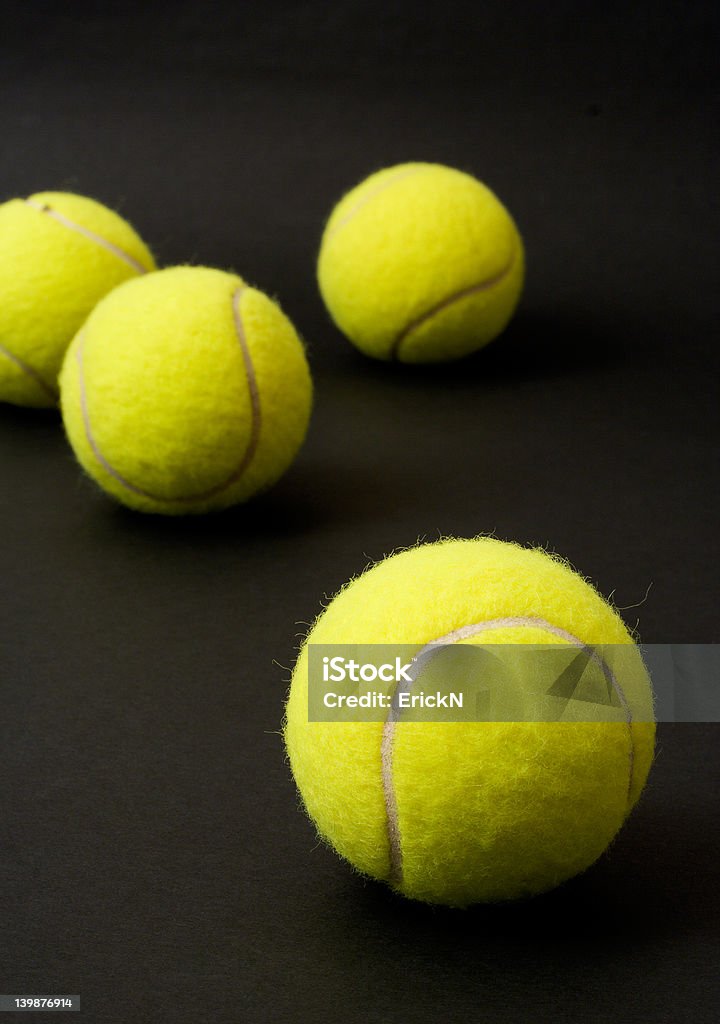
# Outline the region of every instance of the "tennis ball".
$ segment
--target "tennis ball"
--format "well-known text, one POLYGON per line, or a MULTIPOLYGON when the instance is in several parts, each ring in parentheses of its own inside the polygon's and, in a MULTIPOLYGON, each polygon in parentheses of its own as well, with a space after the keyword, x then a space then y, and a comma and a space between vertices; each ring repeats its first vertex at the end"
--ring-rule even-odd
POLYGON ((68 193, 43 191, 26 199, 13 199, 0 205, 0 400, 26 406, 51 407, 58 403, 57 377, 68 345, 94 306, 107 292, 128 279, 156 268, 149 249, 125 220, 95 200, 68 193))
POLYGON ((485 346, 506 327, 518 302, 524 277, 524 256, 521 238, 507 210, 487 187, 466 173, 435 163, 406 163, 374 173, 342 198, 331 214, 322 238, 318 266, 318 279, 322 297, 336 325, 365 354, 379 359, 415 363, 440 362, 465 356, 485 346))
MULTIPOLYGON (((606 850, 642 791, 654 754, 651 686, 636 647, 639 670, 633 706, 623 704, 622 721, 402 721, 308 721, 309 645, 412 644, 417 651, 434 641, 493 644, 633 645, 632 639, 616 612, 568 565, 540 550, 484 538, 444 541, 407 550, 381 562, 350 583, 332 601, 311 630, 294 669, 283 729, 291 767, 306 809, 322 837, 361 872, 389 883, 395 890, 416 900, 456 906, 517 898, 548 890, 587 868, 606 850)), ((624 680, 616 680, 619 697, 624 680)))
POLYGON ((311 406, 312 384, 303 348, 290 321, 268 297, 233 274, 209 268, 184 266, 167 269, 125 283, 101 300, 68 349, 60 377, 62 414, 68 438, 81 465, 105 491, 133 509, 170 514, 197 513, 238 504, 275 481, 288 468, 305 436, 311 406))

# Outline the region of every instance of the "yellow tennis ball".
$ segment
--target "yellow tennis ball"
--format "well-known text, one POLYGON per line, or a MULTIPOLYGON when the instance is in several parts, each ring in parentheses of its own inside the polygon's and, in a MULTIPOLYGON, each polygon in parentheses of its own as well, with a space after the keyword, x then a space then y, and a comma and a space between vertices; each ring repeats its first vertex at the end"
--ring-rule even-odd
POLYGON ((13 199, 0 205, 0 401, 35 407, 55 406, 58 398, 57 378, 68 344, 98 301, 109 291, 126 280, 156 269, 152 254, 130 225, 114 212, 94 200, 70 193, 42 192, 24 199, 13 199))
POLYGON ((291 463, 304 439, 311 409, 312 385, 303 347, 290 321, 273 301, 234 274, 208 268, 183 266, 160 271, 121 285, 99 303, 69 347, 60 377, 62 413, 67 435, 81 465, 104 490, 128 506, 144 511, 174 514, 205 512, 239 503, 276 481, 291 463))
MULTIPOLYGON (((291 768, 308 812, 321 836, 358 870, 417 900, 457 906, 516 898, 548 890, 592 865, 612 841, 642 791, 654 753, 651 686, 637 648, 630 649, 640 667, 619 721, 402 721, 308 721, 309 645, 408 644, 419 650, 432 642, 495 644, 634 644, 619 616, 582 577, 543 551, 485 538, 473 540, 452 540, 421 546, 386 559, 345 586, 315 623, 296 663, 286 709, 285 737, 291 768)), ((616 680, 618 696, 629 679, 616 680)))
POLYGON ((436 362, 461 358, 491 342, 505 327, 513 314, 521 292, 524 274, 523 242, 508 211, 487 187, 470 175, 442 165, 410 162, 376 172, 343 197, 332 212, 323 235, 318 264, 318 280, 323 299, 336 325, 361 351, 374 358, 412 363, 436 362))

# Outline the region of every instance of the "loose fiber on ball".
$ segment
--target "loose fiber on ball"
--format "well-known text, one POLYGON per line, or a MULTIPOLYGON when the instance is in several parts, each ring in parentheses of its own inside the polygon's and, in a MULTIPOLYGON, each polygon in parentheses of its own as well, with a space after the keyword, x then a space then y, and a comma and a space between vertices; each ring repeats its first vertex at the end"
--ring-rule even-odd
POLYGON ((619 616, 584 579, 546 552, 484 538, 423 545, 388 558, 348 584, 317 619, 299 655, 287 702, 284 734, 291 767, 306 808, 320 835, 358 870, 417 900, 456 906, 518 898, 548 890, 589 867, 611 843, 643 789, 653 757, 652 693, 641 658, 632 687, 626 678, 615 682, 624 720, 603 722, 560 721, 416 722, 409 721, 347 722, 308 721, 309 644, 410 644, 419 651, 431 643, 570 644, 579 647, 634 643, 619 616))
POLYGON ((291 323, 273 301, 236 275, 204 267, 175 267, 123 284, 100 302, 69 347, 61 374, 61 405, 67 436, 81 465, 106 492, 133 509, 176 515, 209 511, 239 503, 274 483, 291 464, 305 436, 311 411, 312 385, 304 349, 291 323))
POLYGON ((0 401, 35 407, 50 407, 58 404, 57 378, 67 346, 97 302, 117 285, 155 269, 154 257, 130 225, 114 212, 92 199, 70 193, 42 192, 25 199, 14 199, 0 205, 0 401))
POLYGON ((518 302, 524 278, 524 252, 521 237, 508 212, 490 189, 469 174, 437 164, 409 163, 387 168, 370 176, 340 200, 330 216, 323 235, 318 262, 318 281, 323 299, 338 328, 365 354, 380 359, 412 363, 435 362, 460 358, 486 345, 505 328, 518 302))

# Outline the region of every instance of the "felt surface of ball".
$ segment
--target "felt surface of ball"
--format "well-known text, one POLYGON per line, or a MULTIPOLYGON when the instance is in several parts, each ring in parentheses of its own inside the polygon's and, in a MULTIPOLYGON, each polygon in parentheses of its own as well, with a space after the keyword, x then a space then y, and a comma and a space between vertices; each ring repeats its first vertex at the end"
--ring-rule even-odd
POLYGON ((436 362, 460 358, 483 347, 503 331, 513 313, 521 293, 524 275, 523 243, 511 216, 494 194, 474 177, 449 167, 426 163, 407 163, 376 172, 343 197, 332 212, 323 234, 318 263, 318 279, 322 297, 336 325, 362 352, 379 359, 413 363, 436 362))
POLYGON ((13 199, 0 205, 0 400, 26 406, 49 407, 58 404, 57 378, 67 346, 98 301, 113 288, 129 279, 155 269, 154 257, 132 227, 120 216, 94 200, 70 193, 42 192, 24 199, 13 199))
POLYGON ((618 614, 568 565, 540 550, 483 538, 430 543, 388 558, 345 586, 312 627, 295 666, 286 710, 285 737, 290 764, 304 804, 320 835, 358 870, 417 900, 457 906, 518 898, 548 890, 589 867, 609 845, 642 791, 653 757, 652 693, 641 658, 640 706, 629 708, 627 721, 328 722, 308 721, 308 657, 310 644, 414 644, 418 649, 440 638, 452 643, 462 629, 465 642, 526 644, 633 644, 618 614))
POLYGON ((71 344, 61 372, 61 404, 66 433, 80 463, 101 487, 124 504, 142 511, 176 514, 203 512, 239 503, 273 483, 290 465, 305 436, 311 408, 312 386, 304 349, 290 321, 273 301, 236 275, 202 267, 174 267, 125 283, 100 302, 71 344))

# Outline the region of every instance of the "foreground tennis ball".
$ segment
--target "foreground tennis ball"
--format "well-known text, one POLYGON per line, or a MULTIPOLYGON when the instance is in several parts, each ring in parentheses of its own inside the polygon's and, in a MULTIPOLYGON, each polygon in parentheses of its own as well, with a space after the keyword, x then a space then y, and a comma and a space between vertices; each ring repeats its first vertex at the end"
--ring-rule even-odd
POLYGON ((35 407, 55 406, 58 397, 57 378, 68 344, 98 301, 118 284, 156 268, 148 248, 125 220, 98 202, 78 195, 58 192, 42 192, 24 199, 14 199, 0 205, 0 401, 35 407))
POLYGON ((321 836, 361 872, 389 883, 397 891, 421 901, 459 906, 517 898, 550 889, 591 865, 607 848, 641 793, 653 756, 652 694, 639 651, 640 680, 635 679, 634 706, 625 705, 621 721, 555 721, 413 722, 400 719, 371 722, 308 721, 308 674, 309 644, 412 644, 419 650, 432 642, 593 645, 634 643, 619 617, 593 588, 565 564, 541 551, 491 539, 445 541, 408 550, 381 562, 344 588, 314 624, 294 670, 286 713, 285 738, 292 770, 306 807, 321 836))
POLYGON ((311 407, 312 385, 304 350, 291 323, 274 302, 233 274, 201 267, 175 267, 125 283, 100 302, 70 346, 61 373, 61 404, 66 433, 80 463, 104 490, 128 506, 144 511, 174 514, 202 512, 238 504, 275 481, 288 468, 305 436, 311 407))
POLYGON ((323 299, 336 325, 362 352, 379 359, 414 363, 435 362, 460 358, 486 345, 505 328, 518 302, 524 277, 524 258, 522 240, 507 210, 487 187, 468 174, 441 165, 425 163, 405 163, 376 172, 343 197, 332 212, 323 236, 318 265, 318 280, 323 299))

